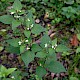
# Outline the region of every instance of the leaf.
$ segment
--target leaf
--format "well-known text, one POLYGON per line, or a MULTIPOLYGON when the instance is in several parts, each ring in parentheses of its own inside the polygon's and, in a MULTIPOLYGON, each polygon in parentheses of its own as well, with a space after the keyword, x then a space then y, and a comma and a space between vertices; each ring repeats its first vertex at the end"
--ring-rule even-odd
POLYGON ((56 46, 54 45, 57 44, 57 38, 53 40, 52 41, 52 46, 56 46))
POLYGON ((37 44, 33 44, 31 49, 33 53, 34 52, 38 52, 42 50, 40 46, 37 44))
POLYGON ((22 71, 18 70, 16 71, 15 71, 10 75, 13 76, 14 76, 15 80, 21 80, 21 74, 24 74, 20 72, 22 71))
POLYGON ((49 52, 47 56, 47 58, 45 62, 45 66, 48 66, 46 65, 50 64, 50 62, 58 61, 57 60, 56 54, 54 50, 55 49, 49 48, 49 52))
POLYGON ((71 50, 69 48, 64 45, 61 44, 56 47, 56 52, 65 52, 71 50))
POLYGON ((12 39, 6 40, 7 43, 14 47, 18 47, 19 46, 18 41, 19 43, 19 38, 16 38, 12 39))
POLYGON ((36 57, 43 58, 44 58, 48 55, 46 53, 42 52, 37 52, 36 57))
POLYGON ((74 0, 65 0, 64 3, 69 4, 73 4, 74 2, 74 0))
POLYGON ((34 34, 38 35, 42 32, 46 30, 39 24, 35 24, 31 31, 33 34, 34 34))
POLYGON ((18 68, 11 68, 7 69, 6 73, 7 72, 6 76, 7 74, 7 76, 16 70, 18 68))
POLYGON ((80 42, 80 32, 78 35, 77 33, 77 37, 80 42))
POLYGON ((32 28, 31 27, 32 23, 34 27, 35 21, 36 20, 34 20, 32 12, 30 12, 27 14, 26 21, 26 27, 32 28))
POLYGON ((19 0, 15 0, 13 6, 14 9, 17 10, 21 10, 22 9, 22 5, 20 1, 19 0))
POLYGON ((26 52, 22 54, 21 53, 21 57, 26 66, 28 66, 29 63, 34 60, 34 55, 35 57, 34 53, 30 52, 32 51, 28 51, 26 52))
POLYGON ((28 39, 30 37, 31 33, 30 31, 26 30, 24 30, 24 34, 28 39))
POLYGON ((6 69, 6 67, 5 67, 2 65, 1 64, 0 71, 1 75, 0 76, 2 75, 2 77, 6 77, 10 74, 15 70, 16 70, 16 68, 12 68, 6 69))
POLYGON ((2 46, 0 46, 0 52, 5 48, 2 46))
POLYGON ((55 51, 51 48, 49 48, 49 54, 48 52, 49 56, 48 57, 54 61, 58 60, 57 59, 55 51))
POLYGON ((48 2, 48 0, 43 0, 43 2, 48 2))
POLYGON ((5 68, 2 64, 0 70, 1 74, 2 73, 6 72, 7 68, 6 70, 6 66, 5 68))
POLYGON ((6 70, 7 70, 5 66, 1 65, 0 66, 0 77, 6 77, 6 70))
POLYGON ((72 42, 70 42, 72 46, 78 46, 79 42, 78 41, 77 36, 78 35, 74 34, 71 39, 70 41, 72 42))
POLYGON ((80 46, 76 49, 76 53, 80 53, 80 46))
POLYGON ((13 20, 12 23, 12 30, 15 31, 18 26, 21 25, 21 22, 16 20, 13 20))
POLYGON ((80 3, 80 0, 76 0, 77 3, 80 3))
POLYGON ((13 19, 14 18, 10 15, 2 15, 4 16, 0 16, 0 22, 1 22, 5 24, 11 24, 13 19))
POLYGON ((40 79, 47 73, 45 69, 43 67, 39 66, 36 68, 36 76, 37 74, 40 79))
POLYGON ((18 47, 9 46, 5 48, 7 49, 6 50, 11 53, 20 54, 20 48, 18 47))
POLYGON ((21 45, 20 48, 20 53, 23 53, 25 51, 25 47, 27 46, 21 45))
POLYGON ((43 37, 42 35, 41 41, 41 45, 40 43, 41 47, 45 47, 46 42, 48 44, 52 43, 51 42, 51 41, 50 37, 46 34, 45 33, 43 37))
POLYGON ((51 62, 45 67, 49 69, 48 70, 54 73, 57 73, 66 72, 65 68, 63 66, 60 62, 56 61, 52 62, 54 61, 51 62))
POLYGON ((76 77, 73 77, 71 76, 69 80, 80 80, 76 77))

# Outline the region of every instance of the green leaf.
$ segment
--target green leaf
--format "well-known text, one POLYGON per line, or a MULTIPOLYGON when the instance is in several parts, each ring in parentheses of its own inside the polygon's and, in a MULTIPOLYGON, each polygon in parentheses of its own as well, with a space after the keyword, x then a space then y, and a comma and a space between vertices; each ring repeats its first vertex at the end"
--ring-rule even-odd
POLYGON ((31 28, 32 23, 33 25, 34 27, 35 21, 33 17, 33 15, 30 11, 27 15, 26 20, 26 27, 31 28), (29 20, 30 20, 30 21, 29 22, 29 20))
POLYGON ((26 66, 28 66, 29 63, 34 60, 34 55, 35 57, 34 53, 30 52, 32 51, 28 51, 24 53, 21 55, 21 57, 26 66))
POLYGON ((47 58, 45 62, 45 66, 48 66, 46 65, 50 64, 50 62, 58 61, 57 60, 56 54, 54 50, 55 49, 49 48, 49 52, 47 56, 47 58))
POLYGON ((0 46, 0 52, 5 48, 2 46, 0 46))
POLYGON ((12 30, 15 31, 18 26, 21 25, 21 22, 16 20, 13 20, 12 23, 12 30))
POLYGON ((66 71, 64 67, 60 62, 56 61, 53 61, 51 62, 45 67, 49 69, 48 70, 54 73, 57 73, 66 72, 66 71))
POLYGON ((14 76, 15 80, 21 80, 21 75, 22 77, 21 72, 22 71, 16 70, 18 71, 14 71, 11 75, 12 76, 14 76))
POLYGON ((80 51, 80 46, 76 49, 76 53, 79 53, 80 51))
POLYGON ((80 3, 80 0, 76 0, 77 3, 80 3))
POLYGON ((22 5, 20 1, 19 0, 15 0, 13 6, 14 9, 17 10, 21 10, 22 9, 22 5))
POLYGON ((43 58, 44 58, 48 55, 44 52, 37 52, 36 57, 43 58))
POLYGON ((7 68, 6 70, 6 66, 5 68, 2 64, 0 70, 1 74, 2 73, 6 72, 7 68))
POLYGON ((65 52, 71 50, 69 48, 64 45, 61 44, 56 47, 56 52, 65 52))
POLYGON ((54 45, 57 44, 57 38, 53 40, 52 41, 52 46, 56 46, 54 45))
POLYGON ((8 46, 7 45, 6 50, 11 53, 20 54, 20 47, 18 47, 8 46))
POLYGON ((40 43, 41 47, 45 47, 46 42, 48 44, 52 43, 51 42, 51 41, 50 37, 46 34, 45 33, 43 37, 42 35, 41 41, 41 45, 40 43))
POLYGON ((4 16, 0 16, 0 22, 1 22, 5 24, 11 24, 13 19, 14 18, 10 15, 2 15, 4 16))
POLYGON ((34 34, 38 35, 42 32, 46 30, 39 24, 35 24, 31 31, 33 34, 34 34))
POLYGON ((69 80, 80 80, 76 77, 73 77, 71 76, 69 80))
POLYGON ((40 79, 47 73, 45 69, 43 67, 39 66, 36 68, 36 76, 37 74, 40 79))
POLYGON ((48 0, 43 0, 43 2, 48 2, 48 0))
POLYGON ((28 39, 30 37, 31 33, 30 31, 26 30, 24 30, 24 34, 28 39))
POLYGON ((80 32, 78 35, 77 33, 77 37, 80 42, 80 32))
POLYGON ((6 69, 7 71, 6 66, 5 68, 2 64, 0 67, 0 77, 6 77, 6 69))
POLYGON ((18 41, 19 43, 19 38, 16 38, 12 39, 6 40, 7 43, 14 47, 18 47, 19 46, 18 41))
POLYGON ((65 0, 64 3, 69 4, 73 4, 74 2, 74 0, 65 0))
POLYGON ((37 52, 42 50, 40 46, 37 44, 33 44, 31 49, 33 53, 34 52, 37 52))
POLYGON ((6 69, 6 66, 5 68, 2 64, 0 67, 0 77, 2 74, 2 77, 6 77, 14 71, 16 70, 16 68, 12 68, 6 69))
POLYGON ((6 73, 7 72, 6 76, 7 74, 7 76, 16 70, 18 68, 11 68, 7 69, 6 73))
POLYGON ((49 48, 49 52, 48 55, 49 53, 48 57, 54 61, 58 60, 57 59, 56 54, 54 50, 55 49, 49 48))
POLYGON ((26 46, 22 45, 20 47, 20 53, 23 53, 25 51, 25 47, 26 46))

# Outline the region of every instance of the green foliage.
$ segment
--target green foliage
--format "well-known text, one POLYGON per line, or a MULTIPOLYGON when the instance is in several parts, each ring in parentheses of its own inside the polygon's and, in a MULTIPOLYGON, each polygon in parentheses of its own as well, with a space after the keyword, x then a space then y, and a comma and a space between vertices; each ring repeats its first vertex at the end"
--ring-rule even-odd
POLYGON ((19 43, 19 38, 14 38, 16 39, 10 39, 6 40, 7 43, 14 47, 18 47, 19 46, 18 41, 19 43))
POLYGON ((34 60, 34 56, 35 56, 33 52, 29 51, 26 52, 21 55, 21 57, 24 62, 27 67, 29 63, 34 60))
POLYGON ((37 52, 36 57, 43 58, 47 57, 46 56, 46 53, 44 52, 37 52))
POLYGON ((13 19, 14 18, 10 15, 2 15, 4 16, 0 16, 0 22, 1 22, 5 24, 11 24, 13 19))
POLYGON ((20 1, 19 0, 15 0, 13 6, 14 9, 17 10, 17 11, 22 9, 22 5, 20 1))
MULTIPOLYGON (((8 1, 9 4, 13 6, 13 7, 7 10, 7 13, 4 15, 1 14, 0 18, 0 22, 1 22, 10 26, 9 30, 12 31, 11 34, 12 35, 6 34, 6 31, 1 31, 0 34, 1 36, 4 36, 5 33, 5 39, 4 43, 6 44, 5 47, 7 52, 14 53, 20 56, 20 60, 24 62, 26 68, 27 67, 28 69, 30 63, 35 60, 35 58, 39 59, 35 62, 37 62, 36 69, 36 80, 40 79, 49 71, 55 73, 57 73, 66 72, 66 71, 63 65, 58 61, 57 62, 57 58, 56 54, 58 53, 62 53, 62 57, 66 56, 71 54, 69 53, 71 50, 69 47, 60 42, 59 41, 59 37, 55 38, 57 37, 53 36, 53 39, 51 39, 52 37, 47 34, 48 30, 50 29, 57 34, 58 29, 62 30, 63 29, 69 30, 65 27, 69 25, 70 25, 70 29, 74 27, 75 26, 79 26, 80 12, 80 1, 78 0, 41 0, 5 0, 1 0, 1 5, 3 1, 4 2, 8 1), (35 21, 36 18, 39 18, 40 16, 44 21, 45 23, 49 21, 50 23, 51 21, 51 26, 47 28, 46 24, 43 28, 43 25, 37 24, 35 21), (42 17, 46 15, 47 12, 47 17, 42 18, 42 17), (37 39, 39 42, 39 43, 36 41, 37 39), (46 5, 46 9, 45 7, 46 5), (70 21, 71 19, 71 23, 70 21), (12 4, 13 2, 13 5, 12 4), (53 28, 54 27, 56 28, 53 28)), ((20 80, 22 79, 21 72, 17 71, 16 70, 13 74, 12 72, 17 69, 15 68, 6 69, 4 66, 1 66, 0 73, 0 77, 6 77, 10 74, 12 73, 12 74, 15 78, 15 80, 20 80), (5 70, 2 70, 3 69, 5 70)), ((78 30, 73 33, 77 33, 77 37, 80 42, 80 33, 77 27, 74 28, 76 28, 76 30, 78 30)), ((77 54, 80 53, 80 46, 78 46, 75 51, 77 54)), ((1 52, 4 48, 0 43, 0 50, 1 52)), ((72 78, 78 79, 75 77, 70 77, 70 80, 74 79, 72 78)), ((25 72, 23 76, 28 75, 25 72)), ((11 80, 10 78, 6 78, 6 80, 11 80)), ((43 23, 43 21, 40 22, 43 23)))
POLYGON ((71 75, 70 80, 80 80, 76 77, 72 77, 71 75))
POLYGON ((80 46, 76 49, 76 53, 80 53, 80 46))
POLYGON ((42 32, 46 30, 40 25, 39 24, 35 24, 31 31, 33 34, 38 35, 42 32))
POLYGON ((36 70, 36 73, 38 76, 40 80, 47 72, 46 71, 43 67, 39 66, 38 66, 36 70))
POLYGON ((16 68, 12 68, 6 69, 6 66, 5 68, 2 64, 0 67, 0 79, 2 77, 6 78, 7 76, 16 70, 16 68))
POLYGON ((64 45, 61 44, 57 46, 56 51, 57 52, 64 52, 69 51, 69 48, 64 45))
POLYGON ((56 61, 52 62, 51 62, 45 66, 49 69, 49 71, 56 73, 65 72, 67 71, 65 69, 60 62, 56 61))
POLYGON ((80 42, 80 32, 78 35, 77 33, 77 37, 80 42))
POLYGON ((22 22, 15 20, 13 20, 12 23, 12 30, 15 31, 16 30, 16 26, 17 27, 22 24, 20 23, 22 22))

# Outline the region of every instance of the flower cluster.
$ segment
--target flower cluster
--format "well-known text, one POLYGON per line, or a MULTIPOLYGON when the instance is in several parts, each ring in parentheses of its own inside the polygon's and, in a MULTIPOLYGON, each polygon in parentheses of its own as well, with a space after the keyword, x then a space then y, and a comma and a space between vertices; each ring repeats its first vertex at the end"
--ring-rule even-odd
MULTIPOLYGON (((53 44, 51 47, 54 49, 56 49, 57 45, 56 43, 53 47, 53 44)), ((45 45, 45 48, 49 47, 48 46, 47 42, 45 45)))

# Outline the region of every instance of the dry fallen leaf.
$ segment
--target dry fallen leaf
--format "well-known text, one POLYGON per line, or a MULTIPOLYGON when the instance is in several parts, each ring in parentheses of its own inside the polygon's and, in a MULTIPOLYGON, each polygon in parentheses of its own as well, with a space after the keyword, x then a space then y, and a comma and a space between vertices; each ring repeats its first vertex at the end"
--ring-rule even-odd
POLYGON ((75 33, 70 40, 71 45, 74 46, 78 46, 78 42, 79 44, 77 37, 77 35, 75 33))
POLYGON ((50 33, 50 38, 53 38, 55 36, 56 32, 55 32, 51 34, 50 33))

